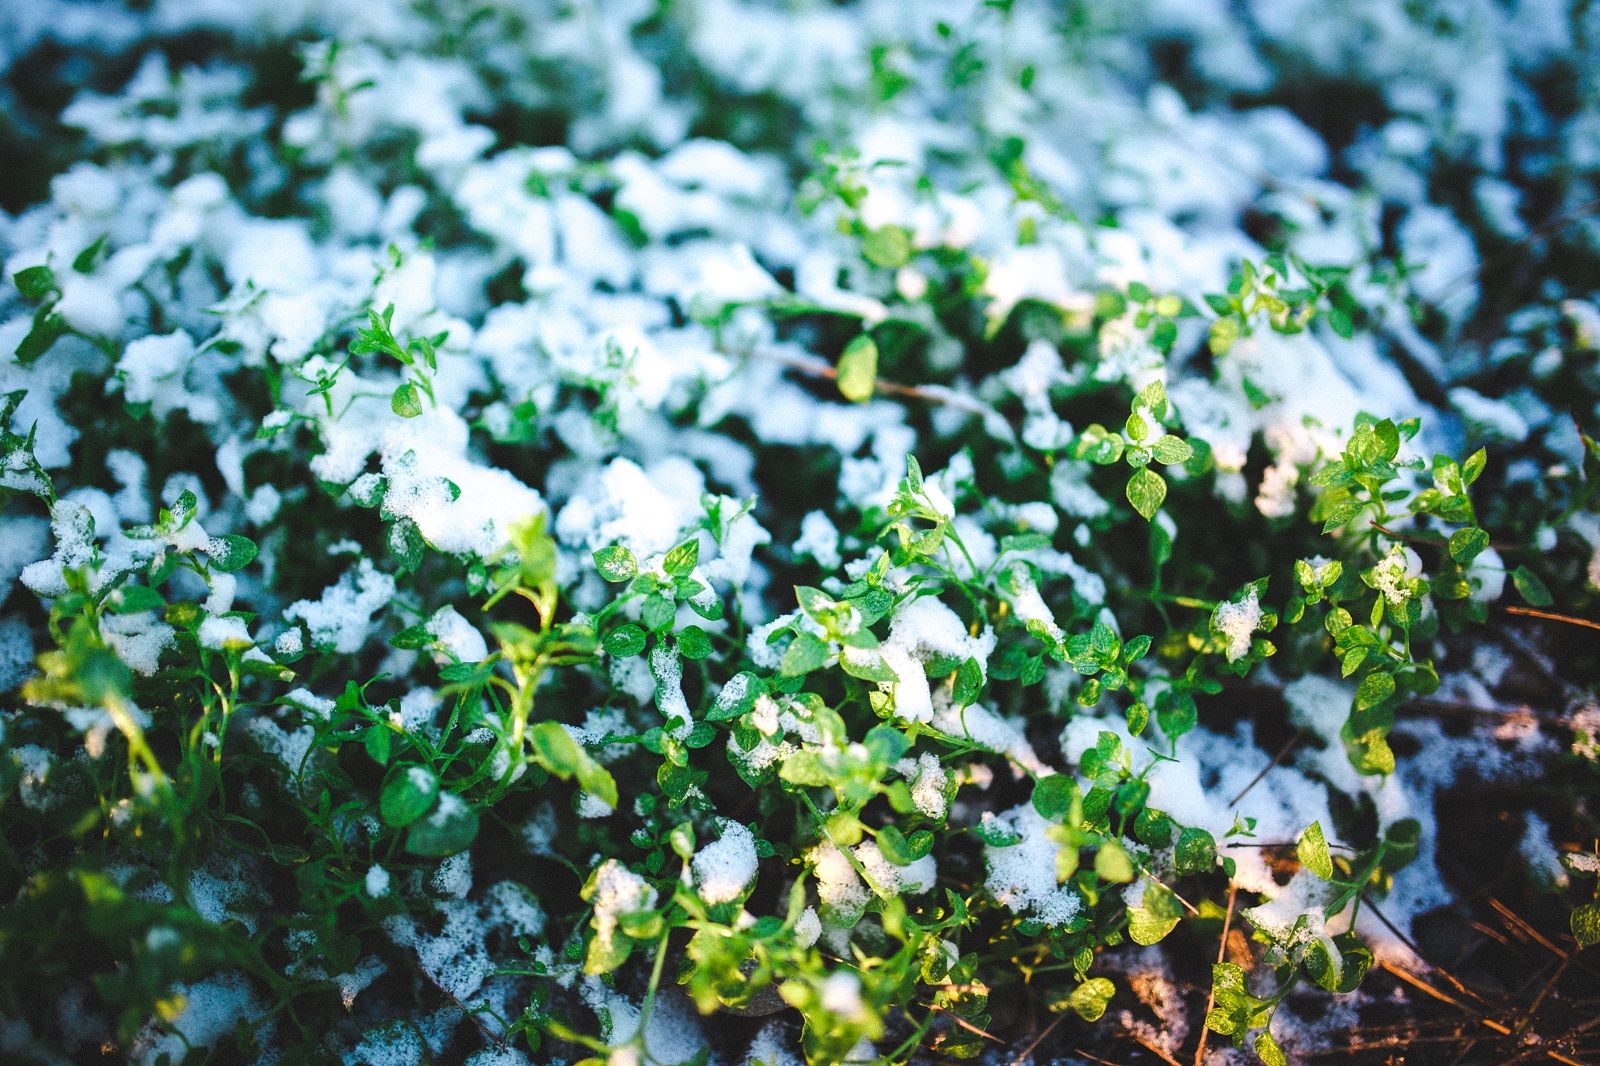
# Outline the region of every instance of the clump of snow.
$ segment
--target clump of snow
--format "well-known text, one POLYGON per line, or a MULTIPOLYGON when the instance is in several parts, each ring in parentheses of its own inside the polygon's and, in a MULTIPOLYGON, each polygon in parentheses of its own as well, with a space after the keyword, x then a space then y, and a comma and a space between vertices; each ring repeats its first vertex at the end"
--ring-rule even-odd
POLYGON ((314 643, 329 646, 339 653, 350 654, 360 650, 370 634, 373 615, 384 608, 394 596, 396 587, 393 577, 376 569, 368 559, 361 558, 354 569, 346 571, 337 583, 327 588, 319 600, 298 600, 283 611, 285 620, 303 622, 314 643))
POLYGON ((721 837, 695 852, 691 865, 697 888, 702 899, 709 904, 726 903, 738 898, 755 879, 758 866, 754 837, 745 826, 727 819, 720 819, 721 837))
POLYGON ((1230 663, 1236 661, 1249 653, 1253 633, 1261 626, 1263 615, 1257 590, 1252 586, 1240 600, 1221 603, 1215 608, 1212 618, 1212 626, 1225 637, 1227 643, 1225 655, 1230 663))
POLYGON ((983 857, 988 871, 984 887, 995 900, 1016 913, 1033 918, 1047 925, 1061 925, 1076 917, 1084 903, 1075 889, 1058 881, 1056 871, 1060 845, 1048 837, 1049 823, 1027 802, 998 815, 986 811, 983 822, 996 830, 1020 837, 1017 843, 1006 846, 985 845, 983 857))
POLYGON ((930 722, 934 714, 932 695, 923 665, 928 657, 939 655, 964 660, 972 657, 983 670, 996 642, 995 633, 986 628, 976 636, 969 635, 956 613, 934 597, 917 597, 902 605, 895 613, 887 639, 882 642, 879 650, 884 662, 897 676, 891 687, 897 716, 912 722, 930 722))
POLYGON ((915 759, 905 758, 895 764, 895 769, 910 782, 912 800, 918 811, 931 819, 938 821, 944 819, 947 809, 946 792, 949 782, 949 775, 943 768, 939 758, 931 752, 924 752, 915 759))

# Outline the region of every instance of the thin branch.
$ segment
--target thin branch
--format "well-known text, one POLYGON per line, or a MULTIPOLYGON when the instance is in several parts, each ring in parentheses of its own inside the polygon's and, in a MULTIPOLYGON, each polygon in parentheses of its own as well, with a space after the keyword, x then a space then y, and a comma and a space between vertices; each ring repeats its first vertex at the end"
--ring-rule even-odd
POLYGON ((1229 801, 1230 808, 1237 804, 1274 768, 1280 763, 1303 737, 1303 730, 1297 729, 1294 735, 1281 748, 1273 758, 1240 792, 1229 801))
POLYGON ((1600 622, 1552 612, 1517 606, 1507 606, 1502 609, 1511 614, 1532 617, 1564 623, 1596 630, 1600 630, 1600 622))
MULTIPOLYGON (((1202 1017, 1200 1036, 1192 1066, 1202 1066, 1209 1035, 1209 1029, 1205 1022, 1215 1004, 1215 989, 1214 984, 1208 991, 1206 1007, 1202 1017)), ((1219 944, 1217 963, 1221 964, 1225 960, 1227 943, 1231 928, 1231 921, 1236 901, 1237 885, 1230 884, 1230 890, 1227 910, 1219 944)))
POLYGON ((1049 1025, 1035 1036, 1011 1061, 1010 1066, 1021 1066, 1038 1046, 1066 1019, 1067 1014, 1059 1014, 1049 1025))

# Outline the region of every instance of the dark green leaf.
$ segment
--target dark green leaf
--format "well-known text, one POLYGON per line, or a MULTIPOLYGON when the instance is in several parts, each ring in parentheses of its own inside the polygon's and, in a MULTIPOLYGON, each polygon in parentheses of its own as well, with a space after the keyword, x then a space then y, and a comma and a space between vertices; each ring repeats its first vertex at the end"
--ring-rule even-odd
POLYGON ((384 823, 392 828, 402 828, 418 820, 433 806, 441 790, 438 776, 428 767, 418 764, 408 764, 397 767, 390 773, 380 794, 380 815, 384 823))
POLYGON ((419 391, 413 382, 407 381, 396 388, 391 397, 391 409, 395 414, 405 418, 413 418, 421 415, 423 410, 419 391))
POLYGON ((234 534, 225 534, 213 541, 209 551, 212 565, 221 571, 231 573, 239 570, 246 566, 256 558, 259 550, 256 544, 249 538, 234 534))
POLYGON ((607 633, 602 642, 603 646, 608 653, 618 657, 628 657, 640 654, 646 646, 647 634, 639 625, 632 623, 625 623, 607 633))
POLYGON ((464 801, 452 794, 447 793, 440 795, 440 802, 428 816, 412 824, 407 833, 405 848, 408 853, 425 857, 445 857, 459 852, 470 846, 478 833, 479 823, 478 813, 464 801))
POLYGON ((48 266, 40 264, 17 271, 13 276, 13 280, 22 296, 29 301, 41 300, 57 287, 53 271, 48 266))
POLYGON ((1512 574, 1514 586, 1526 602, 1535 607, 1545 607, 1553 604, 1553 597, 1544 582, 1526 566, 1516 567, 1512 574))
POLYGON ((679 631, 675 637, 679 653, 684 659, 694 661, 703 660, 711 654, 712 648, 711 642, 704 630, 697 626, 691 625, 679 631))

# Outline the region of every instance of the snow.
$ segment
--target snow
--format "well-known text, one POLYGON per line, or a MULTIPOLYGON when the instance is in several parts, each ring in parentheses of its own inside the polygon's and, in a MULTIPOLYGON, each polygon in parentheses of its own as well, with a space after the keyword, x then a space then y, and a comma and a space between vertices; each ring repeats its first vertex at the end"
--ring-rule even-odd
POLYGON ((996 901, 1014 912, 1053 926, 1067 923, 1080 912, 1084 903, 1074 888, 1057 882, 1056 871, 1060 846, 1046 834, 1050 824, 1027 802, 998 815, 986 811, 984 823, 1019 836, 1019 842, 1005 847, 984 845, 984 858, 987 871, 984 888, 996 901))
POLYGON ((387 895, 390 889, 391 875, 381 866, 375 864, 368 869, 364 879, 364 885, 367 895, 374 899, 380 899, 387 895))
POLYGON ((754 838, 748 829, 739 823, 723 819, 718 821, 722 832, 719 839, 695 852, 691 865, 697 889, 702 899, 712 905, 729 902, 738 898, 755 879, 758 866, 754 838))
POLYGON ((602 944, 610 944, 614 939, 618 929, 618 921, 623 914, 654 908, 658 895, 656 889, 615 859, 608 859, 597 871, 594 882, 594 913, 595 935, 602 944))
POLYGON ((232 1030, 238 1022, 260 1016, 266 1008, 243 975, 236 972, 226 971, 194 983, 179 982, 174 991, 181 999, 182 1007, 166 1033, 152 1028, 142 1031, 132 1048, 133 1061, 143 1064, 154 1064, 165 1056, 172 1062, 181 1059, 191 1047, 211 1047, 232 1030))
POLYGON ((817 894, 823 908, 823 916, 830 925, 849 927, 858 921, 871 897, 868 887, 861 879, 846 854, 830 841, 823 841, 807 852, 807 859, 817 883, 817 894))
POLYGON ((676 649, 659 643, 652 648, 649 661, 651 672, 655 679, 655 703, 674 731, 690 727, 691 713, 682 689, 682 661, 676 649))
POLYGON ((1225 637, 1227 643, 1225 655, 1230 663, 1236 661, 1249 653, 1253 634, 1261 625, 1263 614, 1257 590, 1252 587, 1241 600, 1221 603, 1217 606, 1212 617, 1212 626, 1225 637))
POLYGON ((923 666, 924 659, 935 654, 963 660, 973 658, 983 670, 996 642, 995 634, 987 628, 978 636, 969 635, 956 614, 935 597, 918 597, 905 602, 895 613, 887 639, 883 641, 879 650, 884 662, 898 677, 891 687, 897 716, 912 722, 929 722, 934 714, 932 695, 923 666))
POLYGON ((895 764, 895 768, 911 785, 911 796, 916 809, 928 818, 938 821, 945 817, 947 809, 945 794, 949 781, 949 774, 943 769, 938 757, 930 752, 923 752, 916 759, 904 758, 895 764))
POLYGON ((233 647, 246 646, 252 643, 245 620, 234 616, 219 616, 213 615, 207 617, 201 624, 198 635, 201 646, 213 650, 222 650, 233 647))
POLYGON ((328 587, 318 600, 299 600, 283 611, 284 620, 304 622, 314 644, 331 646, 333 650, 346 654, 359 651, 371 632, 373 615, 384 608, 395 594, 395 583, 393 577, 376 569, 368 559, 363 558, 334 585, 328 587))
POLYGON ((447 605, 431 615, 426 625, 427 632, 454 660, 462 662, 479 662, 488 656, 488 649, 483 635, 451 606, 447 605))

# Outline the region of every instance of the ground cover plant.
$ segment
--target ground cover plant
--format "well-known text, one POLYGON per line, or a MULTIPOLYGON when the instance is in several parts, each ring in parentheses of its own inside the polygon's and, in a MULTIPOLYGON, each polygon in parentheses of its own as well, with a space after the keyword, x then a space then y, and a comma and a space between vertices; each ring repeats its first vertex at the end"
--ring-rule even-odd
POLYGON ((1600 722, 1595 651, 1600 632, 1600 7, 1562 0, 745 3, 741 1, 27 2, 0 12, 0 1053, 7 1062, 762 1064, 862 1062, 1570 1062, 1600 1054, 1600 722))

